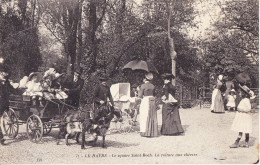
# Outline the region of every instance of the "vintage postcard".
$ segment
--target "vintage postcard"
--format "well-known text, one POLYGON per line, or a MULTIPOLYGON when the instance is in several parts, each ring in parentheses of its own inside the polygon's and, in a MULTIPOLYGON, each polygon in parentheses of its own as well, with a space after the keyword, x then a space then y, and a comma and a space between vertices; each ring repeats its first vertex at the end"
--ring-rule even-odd
POLYGON ((259 164, 259 0, 93 0, 2 0, 0 4, 0 121, 0 164, 259 164))

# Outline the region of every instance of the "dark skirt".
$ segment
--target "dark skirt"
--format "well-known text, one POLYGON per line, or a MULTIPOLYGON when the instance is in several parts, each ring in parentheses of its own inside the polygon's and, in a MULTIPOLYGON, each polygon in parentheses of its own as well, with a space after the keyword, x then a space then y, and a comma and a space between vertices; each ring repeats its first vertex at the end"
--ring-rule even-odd
POLYGON ((161 134, 164 135, 175 135, 181 133, 185 132, 184 131, 181 124, 181 121, 179 113, 179 109, 178 105, 174 104, 174 105, 167 103, 169 104, 164 104, 162 110, 162 123, 161 134))

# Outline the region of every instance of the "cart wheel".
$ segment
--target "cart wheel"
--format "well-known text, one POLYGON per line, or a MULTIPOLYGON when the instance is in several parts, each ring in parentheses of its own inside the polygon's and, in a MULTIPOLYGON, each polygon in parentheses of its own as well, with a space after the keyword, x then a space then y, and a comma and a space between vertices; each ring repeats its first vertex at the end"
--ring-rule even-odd
POLYGON ((41 120, 39 116, 35 115, 31 115, 27 120, 27 135, 31 141, 37 143, 41 141, 43 134, 43 125, 41 120))
POLYGON ((52 129, 52 124, 48 123, 44 123, 43 126, 43 135, 46 135, 50 133, 52 129))
POLYGON ((1 127, 5 134, 10 138, 15 138, 17 136, 19 129, 18 119, 16 114, 14 110, 10 108, 9 107, 9 111, 7 112, 5 111, 2 116, 1 121, 1 127))

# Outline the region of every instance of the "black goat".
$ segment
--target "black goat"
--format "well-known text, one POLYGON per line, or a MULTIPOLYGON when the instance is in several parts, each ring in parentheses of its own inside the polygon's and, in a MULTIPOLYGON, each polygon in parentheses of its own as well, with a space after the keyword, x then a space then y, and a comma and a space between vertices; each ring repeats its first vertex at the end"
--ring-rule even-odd
POLYGON ((60 131, 58 135, 58 139, 57 144, 59 144, 59 140, 62 134, 66 134, 65 137, 66 145, 70 145, 69 143, 69 139, 70 135, 72 137, 76 136, 77 143, 78 141, 79 134, 82 133, 82 140, 81 149, 85 149, 85 134, 89 129, 91 126, 91 120, 87 112, 85 111, 80 110, 74 111, 75 110, 71 110, 66 113, 66 114, 63 121, 60 125, 60 131))

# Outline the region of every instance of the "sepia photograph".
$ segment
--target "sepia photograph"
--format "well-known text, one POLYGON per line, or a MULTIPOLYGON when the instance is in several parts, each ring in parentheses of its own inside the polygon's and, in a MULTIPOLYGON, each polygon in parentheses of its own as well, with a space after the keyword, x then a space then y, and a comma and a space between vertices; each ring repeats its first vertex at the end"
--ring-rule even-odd
POLYGON ((259 0, 253 0, 0 0, 0 164, 174 164, 259 164, 259 0))

